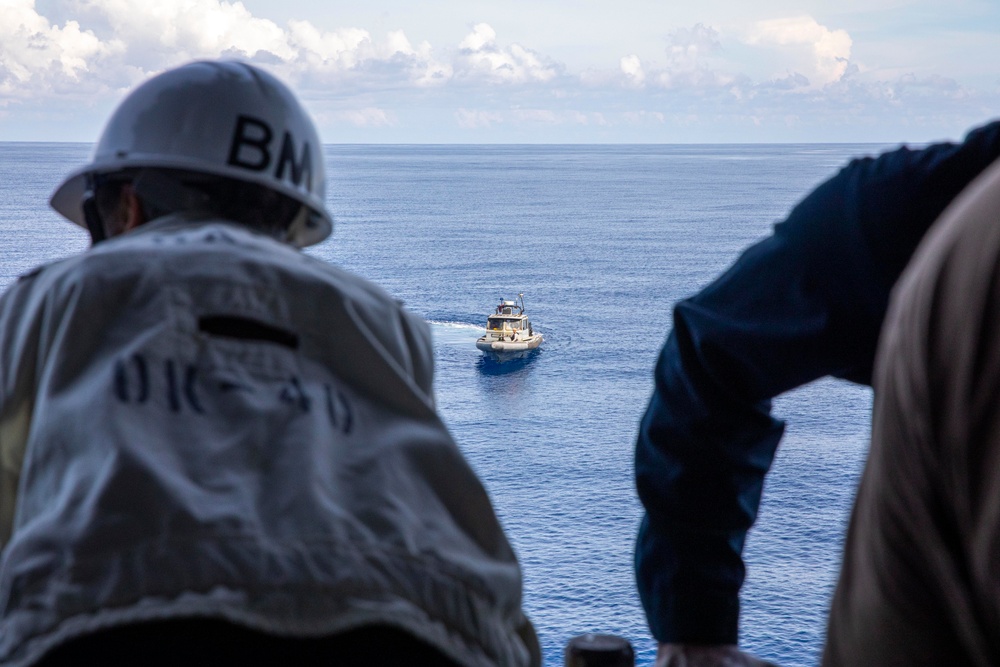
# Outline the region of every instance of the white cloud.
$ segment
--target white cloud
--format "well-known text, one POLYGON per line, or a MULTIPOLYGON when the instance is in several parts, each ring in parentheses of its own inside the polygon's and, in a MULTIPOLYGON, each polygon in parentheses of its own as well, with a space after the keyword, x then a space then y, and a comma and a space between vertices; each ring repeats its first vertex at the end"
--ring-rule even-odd
POLYGON ((158 0, 154 2, 137 3, 131 0, 81 0, 81 7, 103 17, 115 34, 127 39, 131 50, 138 52, 155 53, 162 59, 160 63, 151 63, 154 67, 171 61, 216 56, 227 51, 253 56, 259 51, 268 52, 283 60, 293 57, 295 53, 288 41, 286 32, 272 21, 255 17, 239 2, 231 3, 218 0, 158 0))
POLYGON ((473 52, 480 51, 486 48, 491 48, 495 46, 496 33, 488 24, 480 23, 473 27, 473 32, 466 36, 459 45, 460 48, 473 52))
POLYGON ((719 32, 712 27, 697 22, 691 29, 681 28, 669 34, 667 51, 669 66, 673 69, 689 70, 701 67, 705 58, 717 53, 722 49, 719 32))
POLYGON ((669 33, 666 38, 667 44, 665 51, 666 63, 657 65, 653 60, 647 63, 634 54, 622 57, 618 64, 618 71, 612 74, 592 71, 585 72, 581 77, 581 81, 588 85, 600 87, 614 82, 628 89, 665 89, 699 91, 722 89, 732 84, 738 78, 727 72, 724 60, 718 57, 722 47, 719 33, 715 28, 698 23, 690 28, 680 28, 669 33))
POLYGON ((496 40, 496 32, 487 23, 481 23, 474 26, 473 31, 460 42, 458 60, 462 78, 498 83, 510 83, 517 84, 552 81, 558 74, 560 69, 554 64, 544 59, 535 52, 516 44, 505 47, 500 46, 496 40))
POLYGON ((840 80, 846 72, 850 63, 852 40, 848 33, 841 29, 833 30, 820 24, 810 16, 761 20, 750 27, 745 40, 750 45, 771 45, 788 50, 791 57, 789 71, 803 73, 814 87, 820 87, 840 80), (802 60, 795 59, 801 53, 807 57, 802 60))
POLYGON ((716 89, 726 87, 732 84, 736 77, 724 70, 721 62, 713 59, 722 49, 719 32, 713 28, 699 23, 689 29, 679 29, 670 34, 667 51, 668 63, 666 68, 658 72, 652 77, 658 85, 665 88, 708 89, 716 89))
MULTIPOLYGON (((642 61, 634 54, 620 58, 618 82, 626 88, 644 88, 652 92, 663 89, 679 94, 712 95, 723 93, 734 100, 747 102, 763 92, 810 92, 839 81, 859 68, 850 62, 852 40, 845 31, 826 28, 809 17, 756 21, 730 35, 729 45, 743 48, 736 54, 727 53, 723 45, 723 36, 715 27, 698 23, 689 28, 676 29, 668 33, 664 64, 642 61), (770 61, 776 70, 756 79, 746 72, 758 69, 761 61, 770 61)), ((591 85, 607 85, 608 78, 590 72, 583 80, 591 85)))
POLYGON ((666 62, 665 66, 644 66, 636 55, 623 56, 619 64, 625 87, 644 87, 674 89, 708 89, 729 86, 736 78, 724 70, 722 61, 716 57, 722 50, 719 32, 714 28, 698 23, 689 29, 683 28, 675 30, 667 35, 666 62))
POLYGON ((53 25, 36 11, 33 0, 0 0, 0 96, 0 106, 14 99, 46 93, 55 89, 64 89, 78 84, 95 69, 95 65, 123 51, 125 45, 117 39, 103 42, 91 31, 83 29, 77 21, 69 20, 62 26, 53 25))
POLYGON ((638 87, 642 87, 645 81, 645 73, 643 69, 641 61, 637 55, 631 54, 620 59, 620 69, 625 78, 627 85, 638 87))
POLYGON ((284 38, 290 43, 291 51, 283 60, 293 62, 299 65, 321 69, 350 69, 367 56, 374 56, 375 50, 371 42, 371 35, 365 30, 354 28, 348 28, 335 31, 322 32, 307 21, 289 21, 289 33, 284 38))

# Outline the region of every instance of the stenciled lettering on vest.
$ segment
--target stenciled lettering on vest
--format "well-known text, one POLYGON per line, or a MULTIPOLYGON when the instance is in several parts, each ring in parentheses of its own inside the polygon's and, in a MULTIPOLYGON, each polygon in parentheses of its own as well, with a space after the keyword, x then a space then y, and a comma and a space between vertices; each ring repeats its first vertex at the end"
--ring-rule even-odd
POLYGON ((279 399, 284 403, 295 406, 305 413, 310 412, 312 405, 312 401, 305 392, 298 378, 293 376, 284 384, 279 393, 279 399))
MULTIPOLYGON (((226 164, 258 172, 271 168, 274 156, 270 146, 275 135, 273 128, 263 120, 246 115, 238 115, 226 164)), ((312 152, 308 141, 302 144, 301 154, 297 155, 295 142, 290 132, 286 131, 282 134, 280 151, 273 168, 275 177, 280 180, 287 180, 298 187, 304 182, 308 184, 312 176, 312 152)))
POLYGON ((197 413, 204 414, 205 410, 201 405, 195 391, 195 384, 197 377, 197 368, 189 364, 184 366, 182 379, 180 376, 181 372, 173 360, 167 359, 164 364, 168 391, 167 395, 170 408, 172 412, 180 412, 182 407, 182 400, 197 413))
POLYGON ((298 376, 292 376, 277 383, 265 381, 252 384, 237 383, 227 380, 201 381, 202 375, 196 365, 178 362, 171 358, 163 359, 158 362, 149 360, 142 353, 115 360, 111 390, 120 403, 143 406, 156 403, 155 397, 162 397, 170 413, 179 414, 190 411, 203 416, 210 412, 201 397, 231 395, 235 392, 269 394, 279 402, 302 414, 313 412, 314 408, 324 409, 332 427, 344 435, 351 435, 354 423, 354 409, 348 396, 339 388, 330 383, 323 383, 316 389, 322 392, 322 400, 317 402, 298 376))
POLYGON ((346 435, 351 433, 353 423, 353 413, 350 402, 340 389, 335 390, 329 384, 324 385, 326 397, 326 405, 328 414, 333 426, 346 435))
POLYGON ((149 380, 147 363, 142 355, 134 355, 127 360, 118 360, 115 366, 114 375, 115 393, 119 400, 126 403, 134 400, 140 404, 145 403, 149 397, 149 380), (135 396, 132 395, 132 388, 135 384, 135 396), (134 370, 134 374, 129 373, 130 366, 134 370), (131 374, 134 378, 129 380, 131 374))

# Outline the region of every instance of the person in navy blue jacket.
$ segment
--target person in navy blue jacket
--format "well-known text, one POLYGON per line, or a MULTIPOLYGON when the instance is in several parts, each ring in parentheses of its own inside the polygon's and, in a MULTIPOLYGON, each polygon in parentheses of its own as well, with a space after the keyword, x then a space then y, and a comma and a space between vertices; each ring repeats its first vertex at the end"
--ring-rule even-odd
POLYGON ((827 375, 870 385, 875 352, 891 289, 928 228, 964 187, 1000 156, 1000 120, 970 131, 962 143, 937 143, 921 149, 899 148, 876 157, 855 159, 803 199, 769 237, 748 248, 730 268, 700 292, 675 304, 673 327, 655 367, 655 389, 640 427, 636 451, 636 486, 645 510, 636 547, 637 585, 651 630, 660 644, 656 665, 757 666, 768 664, 738 650, 739 591, 746 573, 741 555, 747 532, 755 520, 765 478, 783 431, 783 423, 770 414, 772 397, 827 375))

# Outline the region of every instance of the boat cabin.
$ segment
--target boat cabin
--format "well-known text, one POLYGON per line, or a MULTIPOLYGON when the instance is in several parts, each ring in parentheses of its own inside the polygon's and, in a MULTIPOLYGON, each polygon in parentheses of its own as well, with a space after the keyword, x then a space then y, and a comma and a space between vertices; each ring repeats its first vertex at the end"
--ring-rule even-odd
POLYGON ((526 317, 522 315, 509 316, 499 315, 489 315, 487 322, 487 330, 497 331, 508 330, 525 330, 530 329, 530 324, 526 317))

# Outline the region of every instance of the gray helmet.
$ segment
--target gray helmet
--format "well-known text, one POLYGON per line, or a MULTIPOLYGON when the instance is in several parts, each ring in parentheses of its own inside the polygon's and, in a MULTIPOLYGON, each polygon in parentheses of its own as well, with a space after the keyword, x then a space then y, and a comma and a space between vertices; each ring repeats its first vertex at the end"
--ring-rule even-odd
POLYGON ((54 209, 73 222, 86 228, 85 201, 93 177, 136 168, 166 168, 231 178, 260 185, 300 201, 312 214, 298 216, 288 231, 288 242, 301 248, 324 240, 332 231, 332 219, 325 207, 325 172, 321 144, 312 121, 291 91, 275 77, 251 65, 233 61, 205 61, 191 63, 155 76, 131 92, 116 109, 106 125, 89 164, 71 173, 56 190, 49 201, 54 209))

